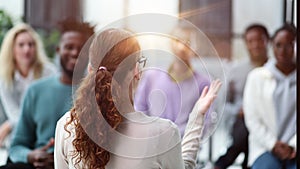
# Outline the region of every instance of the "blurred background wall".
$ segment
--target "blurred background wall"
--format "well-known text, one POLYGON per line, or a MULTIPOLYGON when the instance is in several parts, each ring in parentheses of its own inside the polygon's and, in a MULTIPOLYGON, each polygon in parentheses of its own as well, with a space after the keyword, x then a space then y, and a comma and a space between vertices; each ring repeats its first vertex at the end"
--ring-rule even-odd
MULTIPOLYGON (((161 13, 176 16, 180 16, 189 20, 204 32, 210 39, 219 53, 223 58, 237 60, 247 56, 244 43, 242 39, 242 34, 245 28, 250 24, 254 22, 258 22, 266 25, 271 34, 285 21, 294 22, 296 25, 297 1, 295 0, 204 0, 150 0, 86 0, 4 0, 0 0, 0 10, 5 10, 12 18, 14 23, 19 22, 23 20, 30 23, 33 27, 42 29, 48 32, 55 27, 56 22, 65 18, 70 18, 92 22, 96 25, 98 30, 105 25, 129 15, 144 13, 161 13)), ((273 52, 269 52, 271 56, 273 52)))

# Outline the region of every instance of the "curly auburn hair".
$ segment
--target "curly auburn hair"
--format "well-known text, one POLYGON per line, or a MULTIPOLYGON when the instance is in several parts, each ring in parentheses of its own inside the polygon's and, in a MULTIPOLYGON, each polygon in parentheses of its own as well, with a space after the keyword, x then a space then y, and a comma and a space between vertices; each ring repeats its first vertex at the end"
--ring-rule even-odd
POLYGON ((72 143, 75 149, 73 153, 73 160, 75 160, 75 166, 81 163, 88 168, 99 169, 104 169, 110 158, 110 153, 99 145, 103 143, 109 144, 109 140, 106 136, 112 129, 115 130, 122 121, 123 118, 116 107, 114 98, 120 98, 120 87, 112 87, 112 82, 116 82, 116 84, 120 86, 124 81, 124 76, 115 77, 114 74, 117 68, 120 69, 127 74, 136 63, 138 57, 128 57, 141 49, 137 41, 129 32, 117 29, 109 29, 96 36, 92 43, 89 51, 90 59, 90 65, 93 69, 91 71, 83 81, 77 91, 77 97, 71 110, 71 118, 64 127, 69 134, 68 127, 71 124, 75 129, 75 138, 72 143), (124 60, 129 58, 131 65, 120 65, 124 60), (100 66, 104 66, 106 69, 99 69, 100 66), (109 125, 110 129, 105 125, 106 121, 109 125), (86 131, 90 131, 87 135, 86 131), (105 121, 101 120, 102 117, 105 121))

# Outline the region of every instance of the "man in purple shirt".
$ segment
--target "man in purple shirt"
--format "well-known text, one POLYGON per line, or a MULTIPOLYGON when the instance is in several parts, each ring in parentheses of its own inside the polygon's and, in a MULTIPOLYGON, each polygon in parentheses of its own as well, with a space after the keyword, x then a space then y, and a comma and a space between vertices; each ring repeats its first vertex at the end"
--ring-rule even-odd
POLYGON ((190 60, 195 54, 189 47, 191 29, 186 27, 177 29, 173 32, 175 36, 180 37, 177 39, 173 39, 171 44, 175 57, 168 70, 164 70, 157 68, 152 68, 145 71, 137 89, 134 100, 134 106, 137 111, 141 111, 151 116, 156 116, 168 119, 178 125, 182 138, 188 120, 189 114, 200 96, 204 87, 210 84, 207 78, 194 71, 191 66, 190 60))

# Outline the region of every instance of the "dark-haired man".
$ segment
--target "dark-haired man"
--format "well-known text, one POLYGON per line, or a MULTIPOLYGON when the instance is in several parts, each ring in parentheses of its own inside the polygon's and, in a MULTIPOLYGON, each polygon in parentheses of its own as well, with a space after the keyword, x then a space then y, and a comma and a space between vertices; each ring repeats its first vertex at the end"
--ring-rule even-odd
POLYGON ((54 168, 53 160, 54 161, 53 153, 54 139, 56 123, 61 116, 71 108, 72 104, 72 85, 73 73, 75 66, 78 61, 78 56, 83 46, 89 37, 93 32, 93 28, 85 23, 81 23, 67 21, 60 23, 61 36, 59 44, 56 50, 59 56, 62 69, 60 74, 52 77, 42 79, 31 85, 26 93, 22 104, 20 121, 17 126, 16 130, 9 153, 9 159, 10 163, 0 168, 16 169, 20 168, 25 169, 54 168))
POLYGON ((243 93, 248 73, 254 68, 262 66, 266 63, 268 59, 267 52, 267 48, 269 39, 269 35, 267 29, 263 25, 259 24, 254 24, 247 27, 244 34, 244 38, 249 54, 249 59, 244 62, 240 63, 232 68, 228 74, 229 75, 228 80, 229 84, 228 84, 226 104, 224 112, 234 117, 234 121, 231 132, 231 136, 233 141, 231 146, 227 150, 226 154, 222 155, 215 163, 215 169, 225 169, 234 163, 234 162, 240 153, 244 153, 244 160, 242 164, 243 169, 247 169, 248 155, 248 131, 245 125, 244 116, 242 105, 243 101, 243 93))

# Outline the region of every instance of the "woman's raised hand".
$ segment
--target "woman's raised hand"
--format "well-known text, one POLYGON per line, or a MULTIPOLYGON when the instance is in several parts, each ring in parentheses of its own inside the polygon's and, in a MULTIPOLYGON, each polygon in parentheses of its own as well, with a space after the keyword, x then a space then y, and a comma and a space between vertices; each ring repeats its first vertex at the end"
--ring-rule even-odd
POLYGON ((198 112, 204 115, 208 110, 212 103, 215 99, 217 96, 217 94, 222 84, 220 80, 218 79, 211 82, 209 89, 207 85, 203 90, 201 95, 197 102, 198 106, 198 112))

